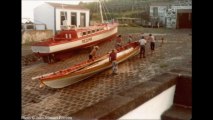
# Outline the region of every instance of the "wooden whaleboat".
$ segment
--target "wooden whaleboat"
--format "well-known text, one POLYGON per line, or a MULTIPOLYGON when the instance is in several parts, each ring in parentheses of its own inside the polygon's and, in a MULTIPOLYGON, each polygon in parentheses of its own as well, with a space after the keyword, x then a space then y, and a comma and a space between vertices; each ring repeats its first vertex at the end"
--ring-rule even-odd
MULTIPOLYGON (((109 53, 105 54, 105 55, 95 58, 94 61, 89 61, 91 62, 86 61, 70 67, 66 69, 55 72, 32 78, 33 79, 39 79, 41 84, 40 83, 41 86, 45 85, 52 88, 62 88, 68 86, 77 82, 83 80, 96 74, 108 68, 112 68, 112 64, 109 60, 109 53)), ((122 62, 139 53, 140 48, 138 42, 131 42, 133 43, 128 43, 128 44, 116 49, 117 51, 117 59, 116 61, 118 64, 122 62)))

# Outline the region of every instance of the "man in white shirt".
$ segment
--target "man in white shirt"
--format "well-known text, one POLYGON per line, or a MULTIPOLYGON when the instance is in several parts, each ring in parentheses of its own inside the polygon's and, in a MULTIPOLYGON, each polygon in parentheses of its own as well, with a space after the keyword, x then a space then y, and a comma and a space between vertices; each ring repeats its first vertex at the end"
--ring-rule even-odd
POLYGON ((145 41, 144 36, 141 36, 143 37, 139 40, 140 46, 140 58, 142 58, 142 54, 144 59, 145 57, 145 51, 146 39, 145 41))
POLYGON ((151 55, 154 51, 155 47, 155 37, 151 34, 149 34, 150 45, 151 51, 151 55))

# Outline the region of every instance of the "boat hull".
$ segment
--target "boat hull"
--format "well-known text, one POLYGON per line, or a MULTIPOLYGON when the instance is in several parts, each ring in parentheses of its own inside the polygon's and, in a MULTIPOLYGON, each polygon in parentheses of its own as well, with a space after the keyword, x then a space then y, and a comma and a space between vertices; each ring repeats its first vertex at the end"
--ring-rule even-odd
POLYGON ((89 46, 91 46, 97 44, 106 40, 113 37, 117 34, 117 26, 115 26, 107 30, 101 31, 98 33, 92 34, 85 37, 80 38, 76 40, 70 41, 66 41, 66 42, 54 45, 38 46, 31 46, 32 51, 37 54, 38 52, 40 56, 45 56, 50 54, 59 52, 73 49, 82 48, 89 46))
MULTIPOLYGON (((94 75, 102 71, 112 67, 111 61, 110 63, 108 59, 108 57, 102 64, 83 69, 75 73, 69 74, 65 76, 57 78, 42 80, 41 81, 41 82, 49 87, 54 88, 62 88, 70 85, 85 79, 94 75)), ((122 55, 118 57, 117 62, 118 64, 122 62, 139 53, 139 47, 137 47, 135 48, 129 52, 122 55)))

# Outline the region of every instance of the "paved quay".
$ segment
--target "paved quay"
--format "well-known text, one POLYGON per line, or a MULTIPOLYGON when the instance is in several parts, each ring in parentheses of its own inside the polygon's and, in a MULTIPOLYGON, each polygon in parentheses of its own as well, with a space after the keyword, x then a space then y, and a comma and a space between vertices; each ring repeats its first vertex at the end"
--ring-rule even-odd
MULTIPOLYGON (((35 63, 26 66, 22 65, 22 116, 63 116, 67 116, 78 111, 95 104, 103 100, 112 95, 114 95, 131 88, 139 84, 148 80, 154 76, 168 71, 175 68, 191 68, 191 64, 192 60, 191 56, 192 54, 192 44, 191 29, 183 29, 179 30, 165 29, 139 28, 135 28, 123 27, 119 29, 119 33, 123 35, 128 34, 137 34, 138 36, 133 39, 138 40, 140 36, 137 33, 149 33, 164 34, 163 36, 165 40, 163 45, 161 47, 161 42, 158 40, 156 44, 156 50, 154 54, 150 56, 149 45, 148 43, 146 47, 146 52, 147 56, 143 59, 139 59, 139 55, 133 57, 129 59, 118 65, 118 75, 111 76, 111 69, 106 70, 94 76, 82 81, 64 88, 59 89, 55 89, 49 88, 47 86, 43 88, 39 88, 39 82, 36 80, 32 80, 31 78, 36 76, 41 75, 63 69, 75 64, 81 61, 88 59, 89 49, 82 50, 77 53, 72 58, 52 64, 48 64, 40 62, 39 61, 35 63)), ((100 50, 98 51, 98 55, 104 54, 111 50, 115 45, 115 41, 110 41, 100 45, 100 50)), ((159 40, 162 37, 160 36, 156 36, 159 40)))

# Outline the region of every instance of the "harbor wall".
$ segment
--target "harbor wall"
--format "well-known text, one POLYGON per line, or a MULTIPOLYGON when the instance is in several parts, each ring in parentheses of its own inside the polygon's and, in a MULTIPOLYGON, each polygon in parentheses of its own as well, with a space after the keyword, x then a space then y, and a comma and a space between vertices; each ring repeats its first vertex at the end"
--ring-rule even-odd
POLYGON ((45 39, 51 38, 53 35, 53 31, 51 30, 26 30, 28 31, 23 31, 22 34, 22 44, 26 44, 34 42, 41 41, 45 39))

